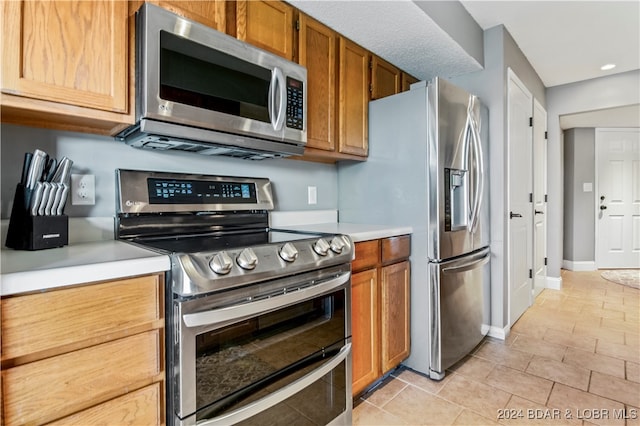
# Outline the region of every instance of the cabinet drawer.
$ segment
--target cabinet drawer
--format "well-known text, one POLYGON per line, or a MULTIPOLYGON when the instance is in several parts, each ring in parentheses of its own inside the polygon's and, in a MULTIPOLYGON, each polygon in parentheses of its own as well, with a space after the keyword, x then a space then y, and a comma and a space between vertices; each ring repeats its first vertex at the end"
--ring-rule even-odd
POLYGON ((408 258, 411 252, 411 244, 410 235, 399 236, 386 238, 382 240, 382 263, 388 263, 408 258))
POLYGON ((158 425, 162 424, 162 416, 159 409, 163 406, 161 402, 161 383, 155 383, 151 385, 107 402, 83 411, 50 424, 50 426, 62 426, 109 425, 158 425))
POLYGON ((160 344, 161 334, 159 329, 80 350, 11 368, 2 372, 3 416, 6 424, 34 424, 55 420, 75 413, 124 394, 130 390, 151 384, 161 371, 160 355, 160 344))
POLYGON ((76 349, 142 331, 139 327, 146 324, 146 330, 163 326, 152 323, 162 317, 159 307, 163 305, 160 300, 160 275, 152 275, 34 294, 6 298, 1 301, 2 347, 2 361, 32 354, 30 360, 42 358, 38 353, 49 356, 61 353, 67 350, 52 350, 66 346, 69 349, 76 349), (84 343, 78 347, 79 341, 84 343))
POLYGON ((361 270, 375 266, 378 262, 380 249, 380 240, 372 240, 355 243, 355 258, 352 263, 352 270, 355 271, 361 270))

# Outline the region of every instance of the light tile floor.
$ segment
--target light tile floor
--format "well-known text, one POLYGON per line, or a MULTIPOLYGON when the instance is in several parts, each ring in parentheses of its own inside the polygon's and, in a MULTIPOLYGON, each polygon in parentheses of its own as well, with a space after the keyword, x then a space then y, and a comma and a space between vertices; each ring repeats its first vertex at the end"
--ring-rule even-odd
POLYGON ((400 368, 378 388, 357 402, 353 414, 353 425, 490 425, 501 424, 640 425, 640 290, 609 282, 600 277, 600 272, 576 272, 562 271, 563 290, 544 290, 513 327, 506 342, 488 337, 470 355, 454 366, 439 383, 410 370, 400 368))

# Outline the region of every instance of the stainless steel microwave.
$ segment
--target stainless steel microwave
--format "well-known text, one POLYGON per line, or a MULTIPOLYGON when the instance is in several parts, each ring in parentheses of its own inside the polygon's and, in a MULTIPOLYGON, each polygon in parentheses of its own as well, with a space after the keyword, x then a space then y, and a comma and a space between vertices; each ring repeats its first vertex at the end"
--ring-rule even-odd
POLYGON ((186 151, 209 155, 223 155, 253 159, 260 159, 302 154, 306 145, 307 73, 304 67, 198 23, 186 19, 159 7, 147 3, 141 7, 136 16, 136 123, 115 137, 137 148, 186 151))

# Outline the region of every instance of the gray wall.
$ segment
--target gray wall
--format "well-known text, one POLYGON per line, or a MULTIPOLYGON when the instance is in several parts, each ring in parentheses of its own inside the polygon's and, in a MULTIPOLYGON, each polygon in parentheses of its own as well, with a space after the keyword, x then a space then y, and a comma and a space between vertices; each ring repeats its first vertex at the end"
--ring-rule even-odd
POLYGON ((595 176, 595 128, 577 128, 564 131, 564 233, 563 246, 564 260, 574 262, 595 262, 595 176), (583 184, 591 184, 591 192, 585 192, 583 184))
POLYGON ((71 206, 69 201, 66 211, 68 215, 76 217, 112 217, 115 212, 115 186, 114 169, 119 168, 199 173, 236 176, 269 177, 273 186, 276 208, 283 211, 304 210, 337 209, 337 174, 335 165, 285 159, 253 161, 221 157, 210 157, 187 153, 167 153, 135 149, 108 137, 3 124, 0 127, 0 162, 1 166, 0 197, 0 212, 3 219, 9 218, 15 188, 20 176, 21 166, 24 152, 39 148, 58 158, 67 156, 74 161, 72 174, 95 174, 96 190, 96 206, 71 206), (307 205, 307 186, 317 186, 318 204, 307 205))
POLYGON ((489 130, 490 146, 490 166, 491 250, 492 254, 491 281, 491 313, 493 326, 502 328, 508 326, 508 265, 505 258, 507 247, 506 237, 508 228, 507 211, 507 151, 506 147, 507 133, 507 71, 510 67, 528 88, 541 105, 546 108, 546 97, 544 85, 535 71, 504 26, 500 25, 484 31, 485 70, 479 72, 451 78, 451 81, 479 96, 482 102, 490 108, 489 130))

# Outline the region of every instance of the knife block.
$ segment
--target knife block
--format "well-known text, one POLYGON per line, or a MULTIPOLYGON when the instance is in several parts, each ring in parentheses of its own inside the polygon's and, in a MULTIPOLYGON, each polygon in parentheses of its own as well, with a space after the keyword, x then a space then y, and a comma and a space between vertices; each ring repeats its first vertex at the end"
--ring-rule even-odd
POLYGON ((54 216, 31 216, 29 211, 25 206, 25 189, 24 185, 20 183, 16 188, 5 245, 7 247, 19 250, 38 250, 50 248, 61 247, 68 244, 68 216, 64 215, 54 216))

